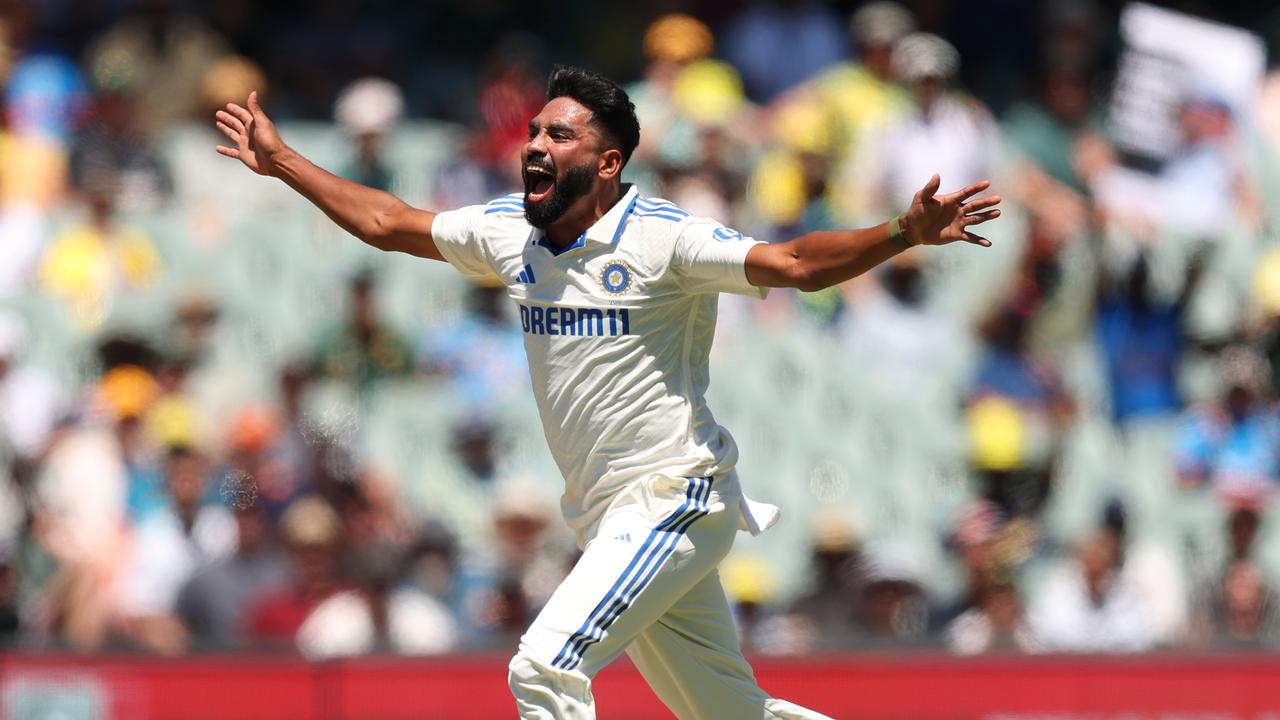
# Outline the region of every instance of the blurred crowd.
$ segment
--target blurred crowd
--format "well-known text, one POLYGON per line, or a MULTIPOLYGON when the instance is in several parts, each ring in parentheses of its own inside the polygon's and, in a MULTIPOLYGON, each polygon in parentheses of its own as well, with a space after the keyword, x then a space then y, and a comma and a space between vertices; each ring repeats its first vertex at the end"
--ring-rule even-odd
MULTIPOLYGON (((758 334, 834 360, 826 386, 861 382, 879 408, 873 433, 857 434, 833 420, 815 441, 887 450, 846 481, 872 485, 890 464, 924 509, 913 533, 896 533, 883 508, 830 493, 844 481, 782 476, 768 482, 809 487, 818 502, 786 508, 792 535, 779 537, 800 577, 778 590, 779 563, 746 550, 721 568, 748 648, 766 654, 940 645, 954 652, 1135 652, 1178 647, 1273 647, 1280 642, 1280 550, 1274 491, 1280 479, 1280 258, 1266 196, 1280 163, 1280 74, 1258 84, 1256 102, 1241 108, 1190 78, 1173 101, 1174 151, 1159 163, 1137 162, 1111 139, 1108 119, 1117 40, 1104 9, 1077 2, 1034 2, 1019 17, 1034 48, 1004 77, 988 55, 978 77, 965 71, 968 24, 941 21, 934 3, 736 2, 688 15, 639 4, 614 29, 539 42, 539 22, 447 57, 463 36, 440 38, 440 61, 406 78, 387 22, 364 21, 351 2, 316 3, 290 31, 264 38, 252 2, 188 7, 174 0, 104 4, 82 18, 52 21, 44 5, 0 1, 0 399, 0 647, 161 652, 293 649, 309 657, 510 648, 577 558, 557 515, 554 475, 518 461, 540 439, 535 417, 513 431, 503 413, 529 402, 521 337, 500 288, 445 286, 442 316, 420 327, 402 321, 426 310, 386 304, 385 265, 364 255, 326 278, 334 303, 300 301, 317 329, 285 344, 295 319, 281 312, 230 339, 232 325, 264 313, 286 272, 267 254, 220 265, 246 222, 260 228, 252 243, 269 243, 281 223, 321 225, 312 215, 292 216, 240 175, 190 150, 213 152, 212 110, 258 89, 289 139, 315 122, 336 141, 334 172, 436 209, 483 202, 519 187, 516 156, 540 104, 549 60, 593 61, 626 80, 643 132, 627 174, 644 191, 773 243, 816 230, 876 224, 902 209, 934 172, 947 192, 989 177, 1009 207, 990 260, 958 250, 904 253, 869 275, 818 293, 775 293, 763 304, 725 301, 716 364, 749 364, 774 351, 748 342, 758 334), (448 423, 410 427, 388 414, 381 446, 353 429, 374 412, 426 388, 456 410, 448 423), (449 149, 408 169, 396 140, 426 115, 449 149), (378 455, 385 443, 421 444, 444 475, 425 479, 378 455), (315 412, 318 396, 355 398, 344 412, 315 412), (956 276, 981 278, 960 291, 956 276)), ((483 28, 491 4, 441 4, 423 16, 483 28)))

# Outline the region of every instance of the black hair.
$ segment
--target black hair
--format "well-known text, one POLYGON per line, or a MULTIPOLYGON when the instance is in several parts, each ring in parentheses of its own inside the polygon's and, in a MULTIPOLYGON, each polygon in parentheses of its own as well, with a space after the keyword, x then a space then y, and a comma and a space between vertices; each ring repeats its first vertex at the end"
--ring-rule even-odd
POLYGON ((627 163, 639 142, 640 129, 634 106, 627 94, 617 83, 598 73, 576 67, 556 65, 548 78, 547 99, 551 100, 560 97, 569 97, 593 112, 592 121, 608 135, 609 139, 617 143, 623 156, 623 166, 627 163))

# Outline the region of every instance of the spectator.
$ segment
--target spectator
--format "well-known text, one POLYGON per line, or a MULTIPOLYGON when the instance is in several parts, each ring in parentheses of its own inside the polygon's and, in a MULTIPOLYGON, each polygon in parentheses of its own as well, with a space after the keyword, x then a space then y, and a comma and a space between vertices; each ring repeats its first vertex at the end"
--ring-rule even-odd
POLYGON ((803 103, 811 98, 816 100, 823 113, 831 138, 830 152, 826 154, 834 175, 824 190, 832 207, 834 224, 841 227, 856 223, 857 219, 866 215, 866 208, 856 205, 863 189, 855 170, 859 154, 870 151, 865 145, 869 136, 894 123, 911 110, 912 100, 899 81, 892 62, 892 51, 897 42, 915 30, 915 22, 909 11, 899 3, 878 0, 861 6, 853 15, 850 23, 858 57, 831 66, 793 92, 779 98, 781 103, 803 103))
POLYGON ((636 108, 637 116, 644 131, 629 163, 632 172, 638 172, 641 186, 653 187, 657 182, 655 172, 668 164, 672 155, 684 158, 689 157, 687 142, 680 142, 687 131, 674 103, 675 86, 681 71, 691 63, 710 55, 714 47, 714 39, 710 29, 701 21, 689 15, 674 13, 661 16, 649 25, 644 34, 643 47, 648 62, 643 71, 641 80, 628 86, 626 90, 636 108))
POLYGON ((1180 142, 1173 154, 1156 173, 1133 169, 1122 165, 1103 163, 1092 176, 1091 194, 1098 200, 1108 222, 1135 237, 1149 240, 1154 234, 1167 232, 1208 241, 1218 241, 1229 233, 1242 229, 1256 232, 1262 216, 1259 200, 1246 166, 1246 158, 1231 107, 1200 79, 1188 79, 1177 112, 1177 124, 1181 133, 1180 142))
POLYGON ((103 59, 106 66, 92 69, 96 90, 92 100, 91 121, 76 134, 71 150, 72 182, 81 189, 95 182, 94 177, 105 172, 118 172, 120 185, 119 205, 124 211, 135 212, 155 209, 172 194, 173 183, 169 168, 156 149, 150 118, 141 115, 135 103, 134 89, 127 85, 139 79, 119 72, 109 59, 103 59))
POLYGON ((110 587, 125 552, 126 500, 130 477, 115 424, 116 418, 136 417, 148 400, 147 384, 136 371, 105 375, 91 393, 82 421, 57 434, 33 480, 30 496, 31 511, 28 567, 38 568, 38 573, 22 573, 38 585, 32 590, 31 630, 35 636, 84 650, 98 648, 106 641, 112 612, 110 587))
POLYGON ((1028 620, 1036 641, 1048 651, 1125 653, 1149 650, 1155 646, 1158 636, 1150 608, 1144 603, 1144 595, 1122 572, 1124 562, 1122 540, 1113 528, 1101 528, 1080 543, 1074 559, 1057 567, 1031 600, 1028 620))
POLYGON ((86 86, 80 70, 69 58, 55 54, 34 53, 17 57, 8 74, 4 88, 5 128, 0 136, 4 141, 4 156, 0 161, 0 207, 46 213, 65 198, 68 173, 68 150, 74 130, 84 119, 87 102, 86 86))
POLYGON ((385 140, 393 133, 403 114, 404 99, 400 89, 389 81, 378 78, 363 78, 351 84, 339 95, 334 112, 336 120, 355 143, 356 155, 345 163, 338 174, 361 184, 387 191, 392 189, 393 175, 385 157, 385 140))
POLYGON ((772 654, 785 654, 791 650, 785 638, 779 638, 769 625, 775 616, 770 612, 774 593, 774 583, 769 564, 763 558, 742 554, 727 557, 718 569, 726 595, 731 605, 744 652, 766 652, 772 654))
POLYGON ((1075 67, 1054 65, 1042 71, 1034 99, 1017 103, 1005 115, 1001 128, 1013 155, 1012 181, 1009 189, 1043 226, 1056 244, 1089 229, 1091 206, 1086 194, 1091 168, 1086 160, 1102 141, 1102 119, 1093 97, 1088 77, 1075 67))
POLYGON ((529 385, 527 369, 525 365, 522 333, 510 314, 510 308, 504 288, 491 284, 478 284, 469 288, 467 310, 455 321, 435 330, 420 343, 420 363, 430 375, 442 376, 452 381, 461 393, 465 404, 478 411, 508 403, 526 391, 529 385))
MULTIPOLYGON (((366 465, 356 476, 354 481, 337 486, 337 506, 346 532, 345 575, 356 575, 365 564, 375 564, 405 550, 415 535, 412 522, 398 502, 394 480, 387 471, 366 465)), ((400 566, 398 561, 392 565, 400 566)))
POLYGON ((527 625, 540 610, 567 572, 564 549, 548 528, 554 510, 540 492, 527 479, 502 480, 494 490, 492 516, 493 542, 480 547, 465 561, 462 613, 476 643, 506 647, 516 641, 527 625))
POLYGON ((357 576, 359 588, 337 593, 318 605, 298 629, 298 647, 309 659, 382 652, 410 655, 437 655, 454 649, 459 641, 457 623, 444 604, 428 593, 399 582, 401 550, 393 546, 384 546, 379 552, 366 556, 357 576))
MULTIPOLYGON (((24 483, 48 451, 56 426, 68 409, 61 388, 53 376, 44 369, 26 360, 24 356, 28 341, 26 325, 17 314, 0 313, 0 446, 5 448, 10 459, 9 471, 15 480, 24 483)), ((5 513, 0 510, 0 541, 11 537, 6 527, 5 513)))
POLYGON ((182 14, 173 0, 140 0, 136 5, 136 13, 116 24, 94 39, 87 53, 86 66, 128 88, 142 116, 162 127, 176 121, 194 120, 196 111, 201 110, 201 80, 206 69, 229 52, 223 40, 195 16, 182 14))
POLYGON ((758 142, 756 134, 757 122, 755 108, 746 101, 739 74, 727 63, 710 59, 700 59, 689 63, 679 71, 672 88, 671 102, 679 120, 661 141, 659 188, 662 194, 695 215, 735 217, 738 203, 743 199, 750 170, 747 164, 758 142))
POLYGON ((197 450, 184 445, 168 449, 165 464, 165 478, 169 504, 139 521, 135 528, 131 558, 125 567, 119 606, 122 632, 146 649, 167 654, 179 653, 188 644, 187 631, 177 616, 179 591, 202 565, 227 558, 236 550, 236 524, 229 510, 219 503, 205 503, 205 461, 197 450))
POLYGON ((434 185, 433 202, 442 207, 457 207, 488 202, 501 193, 509 192, 521 184, 519 164, 511 161, 527 137, 527 122, 542 106, 544 89, 533 67, 538 48, 525 36, 511 36, 495 45, 487 60, 486 75, 465 144, 465 153, 456 155, 445 162, 434 185))
POLYGON ((868 642, 907 644, 919 642, 927 629, 927 610, 916 553, 908 547, 895 541, 879 541, 864 549, 858 568, 861 590, 858 600, 861 623, 868 642))
POLYGON ((380 379, 406 375, 411 368, 411 358, 407 343, 397 331, 379 319, 374 298, 376 287, 373 275, 365 270, 351 280, 349 287, 349 316, 346 321, 326 331, 316 351, 316 364, 321 375, 347 383, 356 390, 367 391, 380 379))
POLYGON ((236 496, 246 493, 260 501, 271 519, 279 519, 293 502, 301 496, 318 491, 319 476, 298 475, 298 468, 290 463, 293 458, 284 454, 289 447, 282 445, 280 420, 275 410, 267 405, 254 405, 239 409, 232 420, 227 443, 228 449, 225 467, 220 472, 227 491, 236 496))
POLYGON ((1208 240, 1220 239, 1226 229, 1239 220, 1254 226, 1259 222, 1261 210, 1254 190, 1247 174, 1240 140, 1237 133, 1235 119, 1228 104, 1209 91, 1197 88, 1188 92, 1180 110, 1180 124, 1183 135, 1181 148, 1162 169, 1160 175, 1164 205, 1160 219, 1169 229, 1208 240))
POLYGON ((1000 555, 998 541, 1004 523, 1000 506, 989 500, 976 498, 959 507, 955 524, 948 543, 949 547, 958 554, 964 569, 965 580, 962 594, 953 601, 946 603, 936 615, 933 622, 937 626, 947 627, 959 616, 980 606, 988 589, 1001 580, 1009 569, 1000 555))
POLYGON ((459 608, 458 553, 454 539, 442 525, 429 522, 410 546, 404 576, 405 583, 446 603, 456 616, 459 608))
POLYGON ((987 587, 978 597, 974 606, 960 615, 946 627, 947 645, 953 653, 961 655, 973 655, 994 651, 1039 652, 1040 646, 1026 621, 1018 591, 1012 583, 1001 581, 987 587))
POLYGON ((890 260, 883 269, 863 282, 853 284, 847 294, 849 310, 839 321, 841 333, 853 355, 852 365, 876 366, 878 375, 885 383, 883 388, 907 403, 935 378, 943 382, 956 382, 959 371, 955 350, 961 341, 957 318, 951 317, 931 299, 932 294, 919 254, 903 253, 890 260))
POLYGON ((1221 366, 1225 388, 1220 400, 1187 410, 1183 416, 1175 446, 1175 458, 1179 480, 1184 488, 1207 484, 1227 503, 1253 503, 1270 496, 1280 475, 1280 418, 1264 395, 1269 374, 1265 358, 1245 347, 1231 347, 1221 354, 1221 366))
POLYGON ((180 590, 175 607, 178 616, 190 634, 192 650, 239 649, 246 646, 247 612, 265 596, 281 591, 288 578, 288 566, 273 539, 269 522, 261 503, 250 495, 233 499, 231 510, 235 524, 235 552, 228 557, 216 559, 197 570, 180 590))
POLYGON ((1183 326, 1187 306, 1196 289, 1204 267, 1202 259, 1193 262, 1179 295, 1169 302, 1154 297, 1149 282, 1149 262, 1146 256, 1139 256, 1124 276, 1113 280, 1103 277, 1100 283, 1095 324, 1109 382, 1112 416, 1120 427, 1146 419, 1157 420, 1175 415, 1182 407, 1177 381, 1178 365, 1186 345, 1183 326))
POLYGON ((791 612, 804 620, 807 630, 804 634, 811 644, 829 640, 838 645, 857 635, 855 599, 860 587, 858 568, 861 561, 861 542, 847 518, 834 513, 823 513, 816 518, 809 564, 814 574, 812 590, 794 603, 791 612))
POLYGON ((995 157, 998 129, 986 108, 976 99, 947 86, 959 70, 960 55, 952 45, 940 37, 926 33, 916 33, 902 38, 894 47, 892 58, 895 73, 911 87, 914 108, 886 126, 864 145, 870 152, 860 153, 858 175, 865 179, 868 217, 879 218, 908 207, 921 182, 936 173, 943 179, 938 193, 950 192, 990 176, 995 157))
POLYGON ((748 96, 757 102, 766 103, 849 55, 848 41, 838 16, 823 4, 809 0, 757 0, 748 5, 729 21, 724 34, 724 53, 727 60, 737 68, 744 78, 748 96), (780 57, 786 57, 788 62, 776 62, 780 57))
POLYGON ((1274 648, 1280 641, 1280 612, 1275 591, 1266 581, 1264 573, 1256 563, 1242 559, 1231 561, 1224 570, 1212 601, 1211 616, 1215 638, 1229 646, 1274 648))
POLYGON ((836 229, 844 199, 833 199, 829 192, 834 136, 821 107, 815 99, 802 96, 780 106, 771 119, 772 144, 756 164, 751 180, 750 198, 756 211, 775 227, 774 236, 779 240, 788 240, 795 235, 814 230, 836 229))
MULTIPOLYGON (((248 637, 258 647, 279 649, 296 647, 299 631, 307 617, 326 600, 348 589, 337 573, 343 539, 343 530, 339 516, 326 502, 317 496, 307 495, 297 499, 288 507, 280 521, 280 532, 289 555, 290 572, 288 582, 282 587, 257 599, 249 608, 245 616, 248 637)), ((321 630, 320 637, 311 639, 315 643, 324 643, 326 638, 321 630)))
POLYGON ((1237 647, 1273 647, 1280 642, 1280 613, 1275 592, 1257 561, 1256 542, 1261 516, 1256 508, 1245 505, 1232 510, 1227 523, 1228 554, 1219 571, 1203 583, 1197 594, 1199 609, 1197 623, 1198 636, 1194 639, 1201 643, 1221 643, 1237 647))
POLYGON ((986 329, 990 344, 980 366, 968 404, 972 466, 978 472, 985 496, 996 502, 1009 517, 1022 516, 1033 517, 1038 514, 1049 494, 1063 429, 1074 411, 1073 402, 1062 386, 1062 379, 1055 365, 1046 357, 1032 352, 1027 343, 1027 319, 1011 308, 1005 308, 988 321, 986 329))
POLYGON ((121 223, 117 202, 121 189, 121 179, 116 169, 97 167, 83 182, 82 188, 88 200, 89 218, 86 224, 70 227, 55 237, 42 262, 40 280, 44 290, 63 302, 72 325, 86 334, 95 331, 110 317, 116 299, 125 293, 142 291, 156 284, 162 271, 161 257, 149 237, 141 229, 121 223))
POLYGON ((462 476, 476 483, 483 485, 491 484, 498 477, 502 446, 497 427, 492 418, 481 416, 476 416, 461 420, 451 427, 451 447, 454 459, 458 461, 462 476))

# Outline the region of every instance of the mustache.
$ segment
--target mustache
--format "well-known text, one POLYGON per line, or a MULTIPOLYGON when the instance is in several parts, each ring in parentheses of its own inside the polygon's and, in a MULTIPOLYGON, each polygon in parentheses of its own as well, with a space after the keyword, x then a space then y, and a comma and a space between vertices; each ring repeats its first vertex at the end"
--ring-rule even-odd
POLYGON ((544 158, 531 156, 525 160, 525 168, 534 167, 555 174, 555 168, 548 162, 544 158))

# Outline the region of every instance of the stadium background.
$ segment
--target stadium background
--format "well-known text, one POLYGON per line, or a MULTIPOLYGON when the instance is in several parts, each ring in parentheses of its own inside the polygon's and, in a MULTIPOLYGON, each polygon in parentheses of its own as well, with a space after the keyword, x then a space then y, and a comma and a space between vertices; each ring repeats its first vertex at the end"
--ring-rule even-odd
MULTIPOLYGON (((580 63, 624 80, 637 103, 645 139, 627 174, 644 189, 766 241, 889 218, 935 170, 947 189, 990 176, 1007 209, 988 232, 996 247, 917 250, 847 286, 815 294, 775 292, 763 303, 723 299, 709 402, 742 446, 741 475, 753 496, 782 505, 785 519, 762 538, 741 537, 722 571, 762 682, 843 717, 1267 717, 1278 708, 1280 544, 1272 491, 1280 478, 1280 252, 1272 232, 1280 157, 1280 85, 1266 61, 1280 34, 1274 5, 1179 3, 1168 14, 1149 6, 1075 2, 637 2, 301 3, 0 1, 4 121, 0 154, 0 717, 502 717, 504 657, 574 557, 556 508, 558 482, 528 390, 519 328, 497 289, 469 287, 447 267, 364 248, 287 189, 213 153, 212 110, 257 88, 287 141, 325 167, 436 210, 483 201, 516 189, 516 155, 551 62, 580 63)), ((655 717, 648 691, 622 666, 599 683, 603 717, 655 717)))

